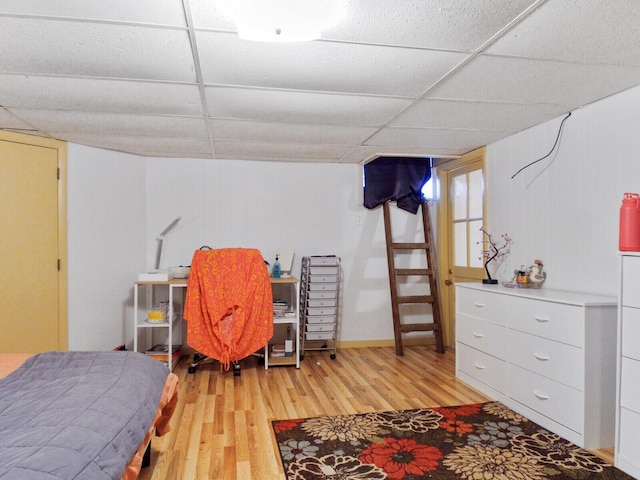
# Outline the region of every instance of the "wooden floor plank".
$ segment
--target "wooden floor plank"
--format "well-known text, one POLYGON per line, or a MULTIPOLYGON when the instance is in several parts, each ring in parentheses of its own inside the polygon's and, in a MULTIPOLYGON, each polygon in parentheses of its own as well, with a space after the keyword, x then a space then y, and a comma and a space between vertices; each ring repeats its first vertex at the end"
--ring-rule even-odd
MULTIPOLYGON (((174 371, 181 380, 179 403, 171 423, 172 429, 165 437, 153 439, 152 446, 151 467, 142 470, 139 480, 189 480, 193 478, 219 480, 283 480, 284 476, 271 425, 272 420, 452 405, 482 402, 492 400, 455 379, 455 352, 450 350, 443 354, 436 354, 434 346, 405 346, 405 356, 397 357, 393 347, 340 349, 334 361, 324 352, 307 352, 300 368, 278 366, 265 370, 254 356, 241 362, 241 376, 234 376, 232 371, 221 372, 218 363, 199 365, 195 374, 187 374, 188 360, 181 361, 174 371)), ((608 461, 612 461, 613 451, 609 449, 596 452, 608 461)))

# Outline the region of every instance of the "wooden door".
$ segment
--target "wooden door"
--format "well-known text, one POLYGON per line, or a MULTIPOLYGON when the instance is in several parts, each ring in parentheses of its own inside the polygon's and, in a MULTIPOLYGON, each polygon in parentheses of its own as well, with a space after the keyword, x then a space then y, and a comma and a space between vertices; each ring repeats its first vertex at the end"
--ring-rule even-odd
POLYGON ((62 271, 66 264, 66 219, 64 195, 64 182, 58 179, 59 171, 63 174, 66 166, 66 143, 41 138, 0 132, 0 173, 2 180, 0 188, 0 203, 2 207, 0 218, 0 263, 2 270, 0 277, 0 353, 35 353, 48 350, 65 350, 67 346, 67 328, 66 271, 62 271))
POLYGON ((444 340, 446 346, 453 346, 455 342, 455 282, 480 282, 485 276, 482 257, 482 234, 480 227, 485 225, 486 211, 485 178, 484 170, 485 160, 485 148, 481 148, 456 159, 438 166, 437 173, 441 187, 438 208, 438 228, 437 232, 439 279, 441 297, 444 340))

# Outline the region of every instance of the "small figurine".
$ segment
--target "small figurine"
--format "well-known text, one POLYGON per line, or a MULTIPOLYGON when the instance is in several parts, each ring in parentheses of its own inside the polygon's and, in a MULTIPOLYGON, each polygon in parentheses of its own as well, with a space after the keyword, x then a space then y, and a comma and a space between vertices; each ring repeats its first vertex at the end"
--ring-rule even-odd
POLYGON ((536 288, 541 287, 546 279, 546 272, 543 272, 543 265, 541 260, 535 259, 534 264, 530 268, 529 278, 529 282, 533 284, 536 288))

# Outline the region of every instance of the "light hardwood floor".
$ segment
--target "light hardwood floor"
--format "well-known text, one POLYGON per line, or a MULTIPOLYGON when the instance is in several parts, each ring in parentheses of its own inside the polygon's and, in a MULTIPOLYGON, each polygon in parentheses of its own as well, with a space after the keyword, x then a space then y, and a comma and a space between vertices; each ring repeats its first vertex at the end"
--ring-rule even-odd
MULTIPOLYGON (((195 374, 187 373, 189 359, 183 359, 175 370, 181 381, 179 405, 172 421, 172 431, 164 437, 154 438, 152 444, 152 464, 139 475, 140 480, 190 480, 194 479, 229 480, 281 480, 285 478, 279 459, 271 426, 271 420, 343 414, 484 402, 490 399, 455 379, 453 350, 447 350, 445 354, 436 354, 433 346, 405 346, 405 357, 397 357, 393 347, 339 349, 335 360, 331 360, 326 352, 307 352, 299 370, 294 367, 273 367, 266 372, 254 357, 242 361, 241 376, 235 377, 231 371, 220 373, 219 363, 201 365, 195 374)), ((612 451, 596 452, 612 462, 612 451)))

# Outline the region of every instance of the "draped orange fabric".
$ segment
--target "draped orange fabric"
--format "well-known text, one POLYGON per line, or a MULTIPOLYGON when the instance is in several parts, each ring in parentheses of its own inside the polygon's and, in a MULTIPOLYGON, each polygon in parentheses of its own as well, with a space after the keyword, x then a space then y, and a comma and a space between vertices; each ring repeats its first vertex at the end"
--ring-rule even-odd
POLYGON ((199 250, 194 253, 187 288, 184 312, 184 317, 187 321, 187 343, 198 352, 211 358, 219 360, 227 370, 231 361, 237 361, 248 356, 263 347, 273 335, 273 305, 271 284, 267 268, 259 250, 254 249, 230 248, 231 249, 199 250))

